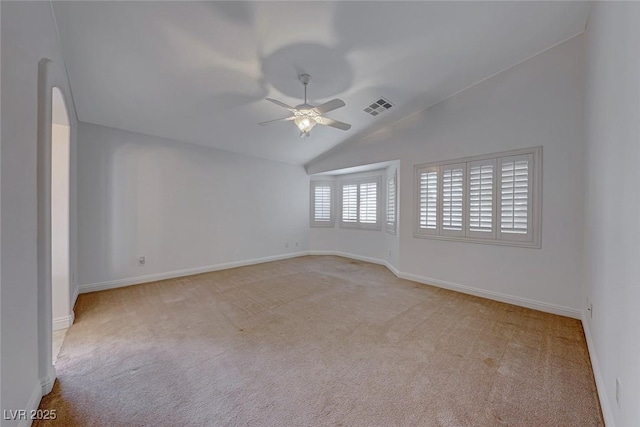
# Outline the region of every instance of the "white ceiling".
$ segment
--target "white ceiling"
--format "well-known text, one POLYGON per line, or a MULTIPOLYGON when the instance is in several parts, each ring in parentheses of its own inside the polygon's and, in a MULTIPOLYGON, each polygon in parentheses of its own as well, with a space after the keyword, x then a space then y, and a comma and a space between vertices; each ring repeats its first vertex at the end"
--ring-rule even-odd
POLYGON ((363 137, 399 119, 442 100, 463 89, 585 30, 589 7, 587 2, 170 2, 57 2, 53 4, 79 120, 296 164, 304 164, 337 145, 363 137), (300 139, 294 124, 287 122, 261 127, 256 123, 285 116, 287 112, 263 98, 272 97, 294 106, 301 103, 303 89, 296 76, 303 71, 312 75, 309 91, 310 104, 318 104, 338 96, 348 105, 326 115, 354 125, 348 132, 317 126, 308 139, 300 139), (392 109, 374 118, 361 110, 381 96, 396 104, 392 109))

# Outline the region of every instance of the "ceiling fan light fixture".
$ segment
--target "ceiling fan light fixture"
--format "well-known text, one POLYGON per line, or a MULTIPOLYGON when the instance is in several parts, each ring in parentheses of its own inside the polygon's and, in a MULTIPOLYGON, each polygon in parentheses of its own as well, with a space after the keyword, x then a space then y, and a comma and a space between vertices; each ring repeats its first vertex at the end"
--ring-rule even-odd
POLYGON ((302 135, 305 133, 308 137, 310 132, 317 123, 318 114, 311 110, 300 110, 295 113, 296 117, 294 120, 295 125, 297 126, 301 133, 301 137, 306 137, 302 135))
POLYGON ((300 132, 300 137, 303 138, 309 137, 312 129, 318 124, 335 128, 342 130, 349 130, 352 125, 324 117, 323 114, 345 106, 344 100, 336 99, 326 102, 318 106, 314 106, 307 103, 307 87, 311 76, 307 74, 302 74, 298 77, 304 88, 304 103, 295 107, 292 107, 282 102, 269 98, 265 99, 286 109, 293 114, 289 116, 281 119, 272 120, 260 123, 260 125, 283 121, 293 121, 300 132))

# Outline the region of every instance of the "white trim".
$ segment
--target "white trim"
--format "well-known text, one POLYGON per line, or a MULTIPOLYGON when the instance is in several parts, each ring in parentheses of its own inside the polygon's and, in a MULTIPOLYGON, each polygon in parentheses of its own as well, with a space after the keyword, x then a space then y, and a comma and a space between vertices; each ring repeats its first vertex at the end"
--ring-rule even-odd
POLYGON ((337 251, 313 251, 309 251, 308 255, 317 256, 337 256, 371 263, 385 266, 388 269, 396 276, 399 276, 399 272, 396 267, 389 262, 388 261, 359 255, 337 251))
POLYGON ((31 411, 36 411, 38 408, 43 395, 42 392, 42 387, 39 382, 34 385, 32 393, 24 408, 26 412, 26 419, 20 420, 17 427, 28 427, 32 425, 32 421, 29 416, 31 413, 31 411))
POLYGON ((335 202, 336 198, 335 193, 335 181, 329 180, 310 180, 310 209, 309 213, 310 227, 317 228, 335 228, 335 202), (315 218, 315 206, 316 202, 315 195, 315 189, 320 186, 325 187, 329 186, 330 191, 330 216, 329 221, 317 221, 315 218))
POLYGON ((581 319, 581 313, 579 310, 554 304, 542 302, 526 298, 514 296, 473 287, 440 280, 418 275, 401 272, 391 264, 388 261, 354 254, 337 251, 312 251, 308 251, 310 255, 326 255, 339 256, 356 260, 368 262, 385 266, 397 277, 436 287, 443 288, 492 300, 506 303, 518 306, 577 319, 581 319))
POLYGON ((413 196, 414 202, 413 237, 464 242, 524 247, 540 249, 542 234, 541 230, 542 218, 542 158, 543 146, 537 146, 488 154, 414 165, 414 183, 413 196), (465 167, 463 207, 463 223, 464 233, 448 233, 443 228, 443 180, 444 172, 447 168, 487 160, 495 160, 496 164, 494 171, 494 185, 496 196, 493 201, 495 235, 490 238, 480 238, 472 236, 465 220, 468 216, 469 181, 465 167), (532 165, 529 169, 529 212, 528 217, 529 223, 528 232, 525 238, 515 235, 500 232, 501 227, 500 216, 501 162, 506 158, 526 155, 532 165), (422 174, 436 171, 438 176, 437 217, 437 229, 420 228, 420 178, 422 174))
POLYGON ((41 396, 44 396, 48 394, 52 391, 57 375, 54 364, 49 364, 47 368, 47 374, 43 379, 42 377, 40 381, 41 389, 41 396))
POLYGON ((533 245, 527 242, 500 240, 488 238, 466 237, 461 237, 430 234, 427 236, 423 229, 423 234, 413 234, 414 238, 426 239, 443 240, 461 242, 502 246, 509 246, 526 248, 537 249, 541 249, 541 244, 533 245))
POLYGON ((588 320, 588 315, 586 311, 583 311, 581 319, 586 341, 597 390, 605 425, 609 427, 615 427, 615 424, 613 414, 606 391, 605 383, 600 368, 588 320))
POLYGON ((30 396, 24 408, 26 412, 26 419, 19 420, 18 427, 28 427, 32 425, 32 420, 29 414, 38 410, 42 397, 50 393, 56 379, 56 373, 54 365, 50 365, 48 368, 48 372, 47 376, 36 383, 30 396))
POLYGON ((455 291, 545 312, 578 319, 582 318, 580 310, 558 305, 492 291, 418 275, 402 272, 386 260, 337 251, 323 251, 311 250, 294 253, 219 264, 210 266, 187 269, 111 281, 94 283, 80 286, 80 293, 85 293, 162 280, 221 270, 310 255, 325 255, 338 256, 385 266, 395 275, 400 278, 455 291))
POLYGON ((74 320, 74 312, 72 311, 70 315, 66 316, 58 317, 60 318, 53 319, 53 323, 52 327, 53 331, 55 331, 68 328, 69 327, 73 324, 74 320))
POLYGON ((153 274, 148 275, 103 282, 98 282, 79 286, 79 294, 122 287, 174 278, 216 271, 233 268, 257 264, 293 258, 308 255, 307 251, 298 252, 273 256, 237 261, 206 266, 153 274))
POLYGON ((410 280, 429 285, 493 300, 527 308, 577 319, 580 319, 580 310, 558 305, 510 295, 498 292, 486 290, 474 287, 436 279, 412 274, 400 273, 399 277, 405 279, 410 280))

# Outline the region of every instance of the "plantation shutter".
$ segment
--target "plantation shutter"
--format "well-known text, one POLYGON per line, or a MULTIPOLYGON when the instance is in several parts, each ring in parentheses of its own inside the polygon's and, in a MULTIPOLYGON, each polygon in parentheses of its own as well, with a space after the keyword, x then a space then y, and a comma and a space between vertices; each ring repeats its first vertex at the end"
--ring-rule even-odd
POLYGON ((359 219, 360 223, 369 224, 377 224, 377 182, 367 182, 365 183, 361 183, 359 187, 360 191, 359 198, 359 219))
POLYGON ((490 159, 471 162, 467 163, 468 171, 468 236, 476 238, 495 238, 495 210, 494 205, 496 192, 495 189, 495 159, 490 159))
POLYGON ((530 240, 532 235, 532 187, 533 155, 522 155, 501 158, 499 161, 500 165, 500 198, 498 206, 500 213, 500 238, 506 240, 530 240))
POLYGON ((331 219, 331 187, 328 185, 317 185, 315 188, 315 201, 314 220, 318 222, 329 222, 331 219))
POLYGON ((535 248, 541 248, 542 146, 466 158, 443 162, 418 165, 414 167, 415 202, 414 237, 432 238, 535 248))
POLYGON ((418 228, 423 232, 430 234, 437 234, 438 228, 438 167, 423 168, 418 170, 418 185, 419 189, 418 212, 419 219, 418 228))
POLYGON ((442 166, 442 190, 441 203, 442 207, 441 216, 442 217, 441 230, 442 235, 465 236, 464 223, 464 192, 466 163, 442 166))
POLYGON ((330 181, 311 181, 310 198, 310 223, 312 227, 333 227, 334 223, 333 196, 334 182, 330 181))
POLYGON ((387 198, 386 221, 386 228, 388 232, 395 234, 396 228, 396 174, 395 172, 394 175, 390 177, 387 182, 387 198))
POLYGON ((356 223, 358 219, 358 184, 346 184, 342 186, 342 221, 349 223, 356 223))

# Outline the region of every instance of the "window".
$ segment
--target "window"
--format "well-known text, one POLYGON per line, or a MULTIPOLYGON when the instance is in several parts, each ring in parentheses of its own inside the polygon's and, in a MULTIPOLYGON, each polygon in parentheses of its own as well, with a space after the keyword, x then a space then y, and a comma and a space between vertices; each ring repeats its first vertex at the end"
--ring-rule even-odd
POLYGON ((333 195, 334 183, 331 181, 311 181, 310 214, 310 225, 313 227, 334 227, 335 224, 333 210, 333 195))
POLYGON ((463 197, 464 188, 465 164, 456 164, 442 167, 442 190, 441 215, 442 221, 441 234, 453 236, 464 236, 463 205, 464 202, 463 197))
POLYGON ((380 177, 375 177, 356 180, 341 181, 340 185, 341 191, 341 211, 340 226, 344 228, 380 229, 379 200, 380 177))
POLYGON ((420 171, 419 178, 419 229, 426 234, 437 234, 438 229, 437 212, 438 190, 438 167, 432 167, 430 168, 424 168, 420 171))
POLYGON ((343 185, 342 190, 342 221, 350 223, 358 223, 358 184, 350 184, 348 185, 343 185))
POLYGON ((498 204, 500 211, 500 228, 498 232, 502 239, 518 241, 529 241, 532 233, 532 192, 530 188, 533 157, 530 153, 529 155, 513 156, 500 159, 500 190, 498 194, 500 200, 498 204))
POLYGON ((396 182, 397 178, 397 171, 394 171, 393 175, 387 179, 387 192, 386 215, 386 231, 392 234, 396 233, 397 200, 396 182))
POLYGON ((469 205, 468 214, 469 236, 477 238, 487 238, 494 239, 496 235, 494 226, 495 206, 495 199, 496 193, 494 187, 496 182, 494 178, 495 170, 495 159, 468 162, 468 177, 469 205))
POLYGON ((542 147, 526 149, 432 164, 416 165, 415 170, 417 206, 414 231, 414 237, 420 237, 534 247, 540 247, 541 161, 542 147))

